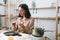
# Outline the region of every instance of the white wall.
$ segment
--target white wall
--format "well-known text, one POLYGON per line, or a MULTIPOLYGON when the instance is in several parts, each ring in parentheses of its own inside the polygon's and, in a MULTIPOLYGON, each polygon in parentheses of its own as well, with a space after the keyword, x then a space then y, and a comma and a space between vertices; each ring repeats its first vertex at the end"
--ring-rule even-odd
MULTIPOLYGON (((2 6, 0 5, 0 15, 4 15, 5 14, 4 11, 4 6, 2 6)), ((4 18, 3 16, 0 20, 2 20, 1 23, 2 23, 1 26, 5 26, 4 21, 5 23, 4 18)), ((0 0, 0 4, 5 4, 4 3, 3 0, 0 0)))
POLYGON ((32 17, 56 17, 56 10, 54 9, 40 9, 42 10, 37 10, 37 14, 35 9, 33 14, 33 10, 31 10, 31 13, 32 17))
MULTIPOLYGON (((43 25, 45 29, 48 30, 53 30, 55 32, 45 32, 44 36, 46 36, 50 38, 51 40, 55 40, 56 35, 55 37, 56 25, 56 20, 42 20, 38 21, 40 20, 36 21, 35 19, 36 23, 35 21, 35 26, 42 27, 43 25)), ((34 12, 33 14, 33 10, 30 10, 32 17, 56 17, 56 9, 40 9, 42 10, 37 10, 37 14, 35 9, 34 12)), ((7 13, 7 14, 12 13, 14 15, 18 14, 17 13, 15 9, 17 9, 19 4, 24 3, 28 4, 29 8, 32 8, 31 4, 32 6, 32 0, 21 0, 17 2, 16 0, 11 0, 12 5, 13 4, 16 4, 16 6, 11 6, 11 8, 8 6, 7 10, 8 8, 7 13)), ((56 6, 55 2, 56 4, 56 0, 33 0, 36 4, 36 8, 48 7, 52 7, 52 3, 51 5, 52 1, 54 3, 53 6, 56 6)), ((8 5, 10 2, 11 1, 8 1, 8 5)), ((60 14, 60 9, 59 11, 59 16, 60 14)), ((60 6, 60 2, 59 0, 59 4, 60 6)), ((60 24, 58 24, 58 26, 60 26, 60 24)), ((9 27, 8 23, 7 24, 9 27)), ((60 23, 60 21, 58 22, 60 23)), ((1 11, 1 13, 2 13, 2 12, 1 11)), ((8 20, 8 22, 9 22, 9 21, 8 20)), ((59 32, 60 34, 60 31, 59 32)), ((59 29, 60 29, 60 28, 59 28, 59 29)))

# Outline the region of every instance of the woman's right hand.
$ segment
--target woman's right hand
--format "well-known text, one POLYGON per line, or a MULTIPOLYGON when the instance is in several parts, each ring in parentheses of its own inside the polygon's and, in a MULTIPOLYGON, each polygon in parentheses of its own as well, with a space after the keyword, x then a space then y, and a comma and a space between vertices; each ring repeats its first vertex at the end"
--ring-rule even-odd
POLYGON ((12 29, 15 30, 17 26, 17 25, 16 21, 13 21, 12 24, 12 29))
POLYGON ((15 28, 16 24, 16 22, 15 20, 12 24, 12 26, 14 26, 15 28))

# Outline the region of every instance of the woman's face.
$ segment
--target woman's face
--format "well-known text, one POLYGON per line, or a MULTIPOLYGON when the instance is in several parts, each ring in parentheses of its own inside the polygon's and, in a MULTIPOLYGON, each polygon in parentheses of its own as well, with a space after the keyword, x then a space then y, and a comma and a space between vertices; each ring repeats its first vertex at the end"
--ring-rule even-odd
POLYGON ((21 16, 25 16, 25 10, 23 8, 19 7, 19 12, 21 16))

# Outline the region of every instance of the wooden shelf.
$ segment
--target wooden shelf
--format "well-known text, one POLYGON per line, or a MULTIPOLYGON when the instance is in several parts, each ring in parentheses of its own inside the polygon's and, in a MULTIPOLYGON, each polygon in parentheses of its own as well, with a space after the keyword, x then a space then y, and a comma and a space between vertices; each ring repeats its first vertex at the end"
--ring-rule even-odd
POLYGON ((10 17, 6 15, 7 20, 8 18, 12 19, 19 18, 16 16, 10 16, 10 17))
POLYGON ((54 30, 44 30, 44 32, 54 32, 54 30))
POLYGON ((33 19, 35 19, 46 20, 56 20, 55 16, 54 18, 50 17, 52 18, 47 17, 49 18, 37 18, 39 17, 33 19))
POLYGON ((0 17, 5 17, 7 15, 0 15, 0 17))
MULTIPOLYGON (((34 10, 37 10, 46 9, 44 10, 49 9, 56 9, 56 7, 45 7, 43 8, 34 8, 34 10)), ((33 8, 29 8, 29 10, 33 10, 33 8)), ((18 11, 18 9, 14 9, 17 11, 18 11)), ((58 7, 59 9, 60 7, 60 6, 58 7)))
POLYGON ((57 35, 60 37, 60 34, 57 35))
POLYGON ((14 4, 10 4, 10 6, 17 6, 14 4))
MULTIPOLYGON (((42 18, 43 17, 39 18, 37 17, 33 19, 35 19, 46 20, 56 20, 56 17, 52 17, 42 18)), ((60 21, 60 17, 58 17, 59 19, 60 21)))
POLYGON ((8 6, 8 4, 1 4, 0 2, 0 6, 8 6))
MULTIPOLYGON (((42 8, 34 8, 34 10, 37 9, 37 10, 44 9, 56 9, 56 7, 46 7, 42 8)), ((33 10, 33 8, 30 8, 30 10, 33 10)), ((60 6, 57 7, 60 8, 60 6)))
MULTIPOLYGON (((46 17, 48 18, 44 17, 32 17, 35 19, 46 20, 56 20, 56 17, 46 17)), ((10 16, 10 18, 14 19, 15 18, 19 18, 16 16, 10 16)), ((2 16, 6 16, 4 17, 9 18, 8 16, 4 15, 0 15, 0 17, 2 16)), ((60 17, 58 17, 59 19, 60 21, 60 17)))
MULTIPOLYGON (((0 2, 0 6, 8 6, 8 4, 1 4, 0 2)), ((14 4, 10 4, 10 6, 17 6, 14 4)))

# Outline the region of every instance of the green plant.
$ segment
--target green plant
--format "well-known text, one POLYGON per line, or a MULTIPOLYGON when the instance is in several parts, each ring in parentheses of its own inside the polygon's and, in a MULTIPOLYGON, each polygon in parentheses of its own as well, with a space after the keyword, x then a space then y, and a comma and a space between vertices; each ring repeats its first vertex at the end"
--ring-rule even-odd
POLYGON ((41 37, 44 35, 44 29, 42 28, 36 28, 38 33, 41 37))

